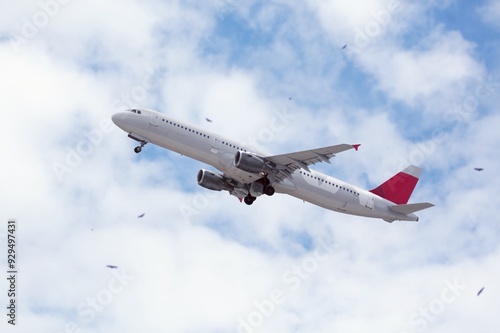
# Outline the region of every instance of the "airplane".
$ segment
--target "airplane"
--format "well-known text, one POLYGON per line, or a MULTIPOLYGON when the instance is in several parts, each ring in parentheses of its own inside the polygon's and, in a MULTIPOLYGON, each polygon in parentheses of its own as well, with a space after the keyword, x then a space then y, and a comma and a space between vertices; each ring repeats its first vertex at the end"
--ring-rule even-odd
POLYGON ((268 155, 212 132, 169 117, 162 113, 144 108, 132 108, 112 115, 112 121, 132 139, 140 144, 134 148, 135 153, 140 153, 146 144, 151 143, 200 161, 217 169, 220 173, 202 169, 197 173, 197 183, 206 189, 218 191, 227 191, 250 206, 261 195, 272 196, 275 192, 287 194, 302 200, 333 211, 359 216, 383 219, 388 222, 399 221, 416 221, 420 219, 413 213, 434 206, 430 203, 407 203, 423 170, 412 164, 372 190, 365 190, 340 180, 310 169, 310 165, 320 162, 330 163, 330 159, 339 153, 353 149, 358 150, 360 144, 342 144, 279 155, 268 155))

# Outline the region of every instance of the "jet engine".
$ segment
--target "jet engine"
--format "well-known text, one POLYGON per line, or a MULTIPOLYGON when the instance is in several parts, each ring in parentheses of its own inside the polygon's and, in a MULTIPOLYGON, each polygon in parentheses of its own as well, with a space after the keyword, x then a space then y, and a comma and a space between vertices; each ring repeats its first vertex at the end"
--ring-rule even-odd
POLYGON ((238 151, 235 156, 234 161, 235 166, 240 169, 247 172, 254 173, 258 173, 263 171, 268 172, 268 168, 264 160, 259 156, 244 152, 238 151))
POLYGON ((200 169, 197 175, 197 183, 201 186, 208 189, 218 191, 224 190, 231 191, 234 189, 227 181, 222 175, 203 169, 200 169))

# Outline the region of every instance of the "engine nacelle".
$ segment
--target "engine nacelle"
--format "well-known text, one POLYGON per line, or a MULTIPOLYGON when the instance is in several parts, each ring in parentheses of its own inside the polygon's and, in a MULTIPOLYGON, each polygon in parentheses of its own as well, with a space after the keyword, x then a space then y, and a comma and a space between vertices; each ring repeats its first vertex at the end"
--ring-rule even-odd
POLYGON ((244 171, 252 173, 258 173, 263 171, 267 171, 267 167, 266 164, 262 158, 258 156, 244 152, 238 151, 235 156, 234 163, 236 167, 244 171))
POLYGON ((208 170, 200 169, 197 175, 197 183, 201 186, 208 189, 218 191, 224 190, 231 191, 234 189, 225 179, 222 175, 212 172, 208 170))

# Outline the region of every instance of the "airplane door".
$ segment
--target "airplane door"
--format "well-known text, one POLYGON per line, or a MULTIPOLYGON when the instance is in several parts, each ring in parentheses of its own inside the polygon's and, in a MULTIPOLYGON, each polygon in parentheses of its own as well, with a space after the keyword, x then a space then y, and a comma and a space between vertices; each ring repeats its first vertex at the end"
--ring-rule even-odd
POLYGON ((375 208, 374 207, 374 199, 372 194, 368 192, 369 193, 364 192, 366 193, 361 192, 359 196, 360 204, 361 205, 371 209, 375 208))
POLYGON ((151 113, 150 124, 153 126, 158 126, 159 122, 159 115, 155 113, 153 113, 152 115, 151 113))
POLYGON ((375 208, 374 207, 374 198, 372 194, 370 192, 368 195, 368 198, 366 206, 367 207, 371 209, 375 208))
POLYGON ((213 153, 217 153, 220 148, 221 144, 220 138, 216 136, 214 136, 214 138, 212 142, 211 152, 213 153))

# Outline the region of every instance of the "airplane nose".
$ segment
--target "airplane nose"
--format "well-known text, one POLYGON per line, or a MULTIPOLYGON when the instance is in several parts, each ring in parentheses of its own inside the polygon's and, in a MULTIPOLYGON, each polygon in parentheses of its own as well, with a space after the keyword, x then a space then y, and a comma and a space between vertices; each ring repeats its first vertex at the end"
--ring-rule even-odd
POLYGON ((117 126, 121 128, 123 128, 122 127, 127 116, 127 115, 122 112, 114 114, 114 115, 111 116, 113 123, 117 126))

